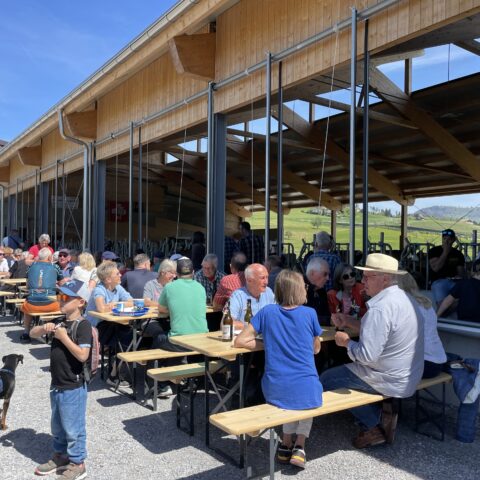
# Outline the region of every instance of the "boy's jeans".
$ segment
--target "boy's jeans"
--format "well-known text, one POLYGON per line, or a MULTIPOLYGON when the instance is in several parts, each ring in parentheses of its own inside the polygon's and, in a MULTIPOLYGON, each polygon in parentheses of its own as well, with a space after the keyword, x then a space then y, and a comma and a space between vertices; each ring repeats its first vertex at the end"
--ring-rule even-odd
POLYGON ((86 415, 87 387, 85 383, 82 387, 70 390, 60 390, 53 388, 50 392, 50 397, 52 414, 51 421, 51 429, 53 437, 53 447, 55 452, 60 454, 67 455, 71 462, 77 464, 82 464, 87 455, 86 448, 86 415))

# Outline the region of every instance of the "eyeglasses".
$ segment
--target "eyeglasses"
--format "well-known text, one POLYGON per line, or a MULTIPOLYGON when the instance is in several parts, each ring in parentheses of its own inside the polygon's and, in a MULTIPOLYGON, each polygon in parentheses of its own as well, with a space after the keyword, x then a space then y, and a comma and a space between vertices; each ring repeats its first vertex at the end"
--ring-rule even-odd
POLYGON ((350 278, 356 278, 356 273, 352 271, 353 272, 347 273, 342 275, 342 279, 344 280, 348 280, 350 278))
POLYGON ((64 253, 62 253, 57 256, 61 257, 67 257, 68 255, 64 253))
POLYGON ((441 232, 442 236, 451 236, 453 237, 454 235, 452 231, 453 230, 448 230, 444 230, 441 232))

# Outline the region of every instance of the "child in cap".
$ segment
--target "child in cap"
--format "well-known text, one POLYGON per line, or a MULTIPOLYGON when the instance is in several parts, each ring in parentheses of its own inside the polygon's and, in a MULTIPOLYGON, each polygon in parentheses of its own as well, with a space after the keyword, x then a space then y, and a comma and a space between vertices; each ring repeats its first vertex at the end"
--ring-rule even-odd
POLYGON ((55 325, 52 321, 33 328, 30 334, 34 339, 50 333, 54 335, 51 344, 50 367, 52 379, 50 393, 51 408, 52 412, 51 424, 54 454, 48 462, 37 466, 34 474, 41 475, 47 475, 54 472, 61 474, 60 479, 67 480, 78 480, 86 478, 87 474, 85 467, 86 451, 86 415, 87 385, 83 376, 83 365, 89 358, 92 341, 92 331, 90 323, 82 318, 82 310, 90 296, 88 285, 79 280, 73 280, 60 287, 60 306, 62 313, 66 315, 65 323, 55 325), (75 321, 79 321, 74 341, 71 336, 71 330, 75 321))

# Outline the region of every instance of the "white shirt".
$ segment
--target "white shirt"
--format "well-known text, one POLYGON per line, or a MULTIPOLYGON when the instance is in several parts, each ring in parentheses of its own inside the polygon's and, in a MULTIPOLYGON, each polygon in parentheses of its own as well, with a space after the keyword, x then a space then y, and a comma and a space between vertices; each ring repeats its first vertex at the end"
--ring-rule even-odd
POLYGON ((348 347, 348 354, 354 363, 346 365, 350 370, 377 391, 386 396, 405 398, 410 396, 414 393, 423 373, 424 361, 424 343, 423 322, 417 316, 414 308, 404 291, 400 289, 396 284, 383 290, 367 302, 368 310, 361 322, 359 341, 350 341, 348 347))
POLYGON ((0 272, 9 272, 9 266, 7 260, 4 258, 3 258, 0 263, 0 272))
POLYGON ((89 280, 93 280, 97 281, 97 277, 96 273, 97 269, 95 268, 90 271, 87 270, 82 267, 78 266, 76 266, 73 271, 71 277, 71 279, 76 279, 88 284, 89 280))

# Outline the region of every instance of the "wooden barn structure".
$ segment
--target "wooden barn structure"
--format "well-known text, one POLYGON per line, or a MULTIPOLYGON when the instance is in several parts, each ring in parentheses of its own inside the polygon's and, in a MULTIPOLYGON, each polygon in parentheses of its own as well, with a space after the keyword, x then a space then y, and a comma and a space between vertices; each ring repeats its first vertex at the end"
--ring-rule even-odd
POLYGON ((392 199, 402 205, 403 232, 406 227, 406 207, 419 197, 480 192, 480 73, 412 92, 412 59, 433 46, 455 44, 479 56, 480 0, 182 0, 21 134, 0 149, 0 176, 4 213, 1 217, 7 228, 17 228, 31 241, 43 232, 56 232, 55 244, 102 250, 106 239, 124 243, 129 254, 137 247, 168 236, 179 238, 200 229, 207 232, 208 249, 223 258, 223 235, 236 230, 239 219, 249 217, 254 210, 265 209, 267 226, 270 211, 278 212, 278 237, 282 241, 282 217, 293 207, 316 205, 332 210, 332 229, 336 211, 354 203, 392 199), (402 89, 377 68, 382 63, 404 60, 405 81, 402 89), (350 90, 350 102, 330 101, 328 94, 340 89, 350 90), (330 109, 336 113, 316 118, 315 105, 330 109), (307 107, 307 115, 294 110, 298 100, 307 107))

